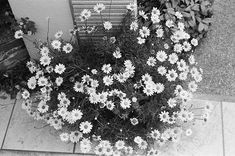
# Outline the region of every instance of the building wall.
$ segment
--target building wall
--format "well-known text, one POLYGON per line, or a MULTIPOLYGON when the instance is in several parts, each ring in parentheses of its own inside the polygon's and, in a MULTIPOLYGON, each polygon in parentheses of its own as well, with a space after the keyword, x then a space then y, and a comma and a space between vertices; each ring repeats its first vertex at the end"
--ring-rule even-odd
MULTIPOLYGON (((34 37, 43 41, 46 41, 46 38, 48 30, 48 17, 49 19, 49 38, 53 39, 54 34, 61 29, 64 33, 63 38, 66 39, 70 39, 69 30, 73 28, 73 22, 71 13, 70 9, 69 0, 9 0, 9 2, 16 19, 20 19, 22 17, 28 17, 33 21, 36 23, 36 28, 37 26, 38 31, 35 36, 31 36, 30 39, 34 41, 34 37)), ((30 42, 28 40, 24 40, 30 55, 32 59, 39 59, 38 50, 34 48, 34 45, 30 42)))

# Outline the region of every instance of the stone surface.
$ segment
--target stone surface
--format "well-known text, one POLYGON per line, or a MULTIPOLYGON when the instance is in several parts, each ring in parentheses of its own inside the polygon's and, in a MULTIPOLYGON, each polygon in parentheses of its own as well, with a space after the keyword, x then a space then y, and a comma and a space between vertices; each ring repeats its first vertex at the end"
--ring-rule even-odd
POLYGON ((223 113, 224 131, 224 135, 225 151, 225 155, 228 156, 234 156, 235 154, 235 126, 234 122, 235 116, 235 103, 222 102, 223 108, 223 113))
POLYGON ((61 142, 57 131, 56 131, 52 128, 46 125, 44 122, 36 121, 27 114, 26 111, 21 108, 21 106, 22 100, 18 99, 20 100, 17 100, 16 104, 10 123, 9 127, 7 132, 5 141, 3 145, 3 149, 19 150, 36 151, 58 152, 63 152, 72 153, 74 145, 70 143, 65 143, 61 142))
POLYGON ((208 33, 207 37, 203 40, 201 45, 197 48, 195 52, 197 61, 204 71, 203 77, 204 78, 201 84, 200 82, 199 91, 201 93, 210 94, 231 95, 235 95, 235 52, 234 54, 235 46, 235 4, 235 0, 215 0, 213 7, 214 13, 213 18, 213 22, 209 32, 208 33))
MULTIPOLYGON (((210 101, 213 105, 214 107, 211 113, 211 115, 209 119, 206 123, 202 121, 198 120, 195 125, 191 128, 193 130, 193 134, 191 136, 187 137, 182 137, 183 141, 178 144, 175 149, 176 149, 174 156, 179 156, 177 155, 184 156, 222 156, 223 154, 223 145, 222 132, 221 107, 220 102, 210 101)), ((204 105, 207 101, 203 100, 193 100, 193 101, 189 103, 192 103, 196 109, 204 105)), ((197 113, 194 110, 195 114, 199 114, 200 114, 200 110, 197 110, 197 113)))
POLYGON ((7 128, 9 120, 10 120, 10 116, 14 105, 15 101, 14 99, 10 99, 10 96, 5 94, 6 93, 1 92, 0 95, 0 148, 1 148, 4 138, 7 128))

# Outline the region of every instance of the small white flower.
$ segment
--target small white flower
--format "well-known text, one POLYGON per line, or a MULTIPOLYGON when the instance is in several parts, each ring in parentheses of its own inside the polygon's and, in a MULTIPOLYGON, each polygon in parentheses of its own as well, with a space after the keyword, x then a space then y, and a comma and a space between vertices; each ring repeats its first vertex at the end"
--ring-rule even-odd
POLYGON ((69 140, 69 134, 67 133, 61 133, 60 136, 61 141, 66 142, 70 141, 69 140))
POLYGON ((160 28, 156 30, 157 37, 161 38, 162 37, 163 37, 164 32, 162 28, 160 28))
POLYGON ((105 29, 108 30, 112 29, 112 23, 108 21, 107 21, 103 23, 105 29))
POLYGON ((142 44, 145 43, 146 40, 144 38, 138 37, 137 36, 138 44, 142 44))
POLYGON ((104 76, 103 81, 103 83, 107 86, 109 86, 113 84, 113 77, 109 76, 104 76))
POLYGON ((127 98, 123 99, 122 99, 120 103, 120 104, 123 109, 130 108, 131 104, 131 101, 127 98))
POLYGON ((135 11, 137 8, 137 4, 135 3, 129 3, 131 4, 127 5, 127 9, 131 11, 135 11))
POLYGON ((175 81, 178 76, 178 75, 174 69, 170 70, 168 70, 168 74, 167 72, 166 76, 168 80, 168 81, 172 82, 170 81, 175 81))
POLYGON ((40 77, 38 80, 38 85, 41 86, 46 86, 48 83, 48 79, 44 77, 40 77))
POLYGON ((171 55, 170 53, 168 60, 171 64, 175 64, 178 60, 178 55, 176 53, 172 53, 171 55))
POLYGON ((185 71, 188 67, 186 64, 186 63, 182 58, 181 60, 177 62, 177 67, 179 71, 185 71))
POLYGON ((86 121, 85 122, 81 122, 80 125, 80 127, 79 127, 81 131, 85 134, 90 133, 93 126, 90 122, 86 121))
POLYGON ((123 140, 119 140, 115 143, 115 148, 116 146, 117 150, 120 150, 124 148, 125 146, 125 142, 123 140))
POLYGON ((28 90, 24 90, 22 93, 23 100, 24 99, 28 99, 30 96, 30 94, 28 90))
POLYGON ((178 53, 181 53, 183 49, 182 45, 180 44, 175 44, 174 47, 174 51, 178 53))
POLYGON ((50 65, 51 61, 51 58, 49 56, 45 55, 46 56, 42 56, 40 59, 40 64, 44 66, 50 65))
POLYGON ((104 9, 105 11, 105 5, 102 3, 97 3, 94 7, 94 11, 100 14, 104 9))
POLYGON ((80 120, 82 118, 83 114, 81 111, 82 110, 76 109, 74 109, 73 111, 72 109, 71 116, 74 121, 80 120))
POLYGON ((29 89, 35 89, 36 87, 37 81, 35 77, 32 77, 28 80, 27 85, 29 89))
POLYGON ((132 97, 132 102, 137 102, 137 98, 136 97, 132 97))
POLYGON ((43 46, 40 50, 40 54, 43 56, 48 56, 49 52, 49 48, 44 46, 44 48, 43 46))
POLYGON ((141 143, 143 139, 139 136, 137 136, 134 138, 134 142, 138 144, 140 144, 141 143))
POLYGON ((166 22, 166 26, 170 28, 174 26, 174 22, 171 20, 167 20, 166 22))
POLYGON ((159 131, 155 129, 156 130, 152 130, 150 134, 150 135, 153 139, 158 140, 160 137, 160 132, 159 131))
POLYGON ((61 86, 61 85, 63 82, 63 78, 61 77, 57 77, 55 81, 55 82, 57 86, 61 86))
POLYGON ((148 19, 148 17, 143 10, 140 10, 139 12, 139 16, 140 16, 146 20, 148 19))
POLYGON ((183 15, 179 12, 177 12, 179 11, 175 12, 175 16, 179 19, 182 19, 183 15))
POLYGON ((180 22, 178 22, 178 28, 182 31, 183 31, 185 27, 184 23, 180 22))
POLYGON ((92 69, 91 72, 91 73, 95 75, 99 72, 95 69, 92 69))
POLYGON ((174 108, 176 105, 176 101, 177 103, 176 99, 172 98, 168 99, 167 103, 170 108, 174 108))
POLYGON ((147 61, 147 63, 148 65, 153 67, 154 66, 156 65, 156 59, 153 57, 149 57, 147 61))
POLYGON ((158 51, 156 55, 157 60, 161 62, 164 62, 167 58, 168 57, 166 53, 163 51, 158 51))
POLYGON ((132 125, 134 125, 134 126, 138 124, 139 122, 137 118, 131 118, 130 120, 132 125))
POLYGON ((114 51, 113 56, 117 59, 118 59, 122 57, 122 55, 120 51, 120 48, 118 48, 114 51))
POLYGON ((164 75, 165 75, 167 71, 165 67, 161 66, 159 66, 158 69, 158 73, 163 76, 164 75))
POLYGON ((73 87, 76 92, 80 92, 83 93, 84 91, 84 84, 79 82, 77 82, 73 85, 75 86, 73 87))
POLYGON ((188 85, 188 87, 191 92, 195 92, 196 91, 198 86, 195 81, 191 81, 188 85))
POLYGON ((192 47, 191 44, 186 41, 183 43, 183 48, 185 52, 186 52, 190 51, 192 47))
POLYGON ((64 65, 63 64, 59 64, 57 66, 56 64, 54 71, 56 72, 54 73, 62 74, 66 69, 64 65))
POLYGON ((191 44, 194 46, 197 46, 198 44, 198 40, 194 38, 191 40, 191 44))
POLYGON ((65 53, 69 53, 73 50, 73 46, 69 43, 67 43, 67 44, 63 46, 63 50, 65 53))
POLYGON ((145 26, 143 26, 142 29, 139 30, 139 33, 142 38, 147 38, 150 34, 150 30, 145 26))
POLYGON ((155 92, 159 94, 163 92, 165 87, 164 86, 164 85, 160 83, 156 83, 155 88, 155 92))
POLYGON ((58 39, 62 37, 63 33, 62 31, 59 31, 54 35, 56 39, 58 39))
POLYGON ((136 31, 138 29, 138 25, 137 21, 133 21, 130 25, 130 30, 132 30, 136 31))
POLYGON ((159 116, 160 117, 160 121, 164 122, 168 122, 168 121, 170 117, 169 116, 169 112, 163 111, 162 111, 159 116))
POLYGON ((91 16, 91 11, 87 9, 85 9, 81 12, 80 17, 81 21, 84 22, 84 21, 89 19, 91 16))
POLYGON ((61 46, 61 42, 58 40, 53 40, 51 43, 51 44, 54 50, 55 49, 60 50, 61 46))
POLYGON ((102 68, 102 71, 107 74, 109 74, 112 70, 112 68, 110 64, 104 64, 102 68))
POLYGON ((17 32, 16 30, 14 37, 17 39, 23 38, 23 34, 24 34, 22 30, 18 30, 17 32))
POLYGON ((142 75, 142 79, 145 83, 148 82, 152 81, 152 77, 147 73, 144 75, 142 75))

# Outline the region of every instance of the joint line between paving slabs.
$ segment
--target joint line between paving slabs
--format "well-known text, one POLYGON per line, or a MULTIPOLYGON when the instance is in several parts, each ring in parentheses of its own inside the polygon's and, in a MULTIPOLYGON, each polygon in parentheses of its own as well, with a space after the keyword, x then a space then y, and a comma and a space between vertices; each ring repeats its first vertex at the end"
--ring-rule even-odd
POLYGON ((223 111, 223 103, 221 100, 220 104, 221 110, 221 117, 222 131, 222 136, 223 150, 223 156, 225 156, 225 143, 224 130, 224 124, 223 111))
POLYGON ((6 128, 4 136, 0 150, 1 149, 2 149, 5 141, 8 130, 12 116, 13 116, 13 114, 17 100, 17 97, 14 102, 14 104, 11 112, 7 126, 7 128, 6 128))
POLYGON ((76 148, 76 143, 74 143, 73 152, 74 155, 76 148))

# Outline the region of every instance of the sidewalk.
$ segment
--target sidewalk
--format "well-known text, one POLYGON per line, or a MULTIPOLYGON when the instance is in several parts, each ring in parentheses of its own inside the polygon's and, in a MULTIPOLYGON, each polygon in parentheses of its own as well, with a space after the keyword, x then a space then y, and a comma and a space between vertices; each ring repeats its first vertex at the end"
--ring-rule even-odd
MULTIPOLYGON (((45 127, 45 123, 35 121, 27 115, 25 111, 21 109, 21 99, 12 100, 8 99, 0 99, 0 144, 1 148, 0 153, 1 156, 64 156, 77 155, 81 156, 84 155, 79 152, 79 147, 71 143, 65 143, 61 142, 57 134, 57 132, 50 127, 45 127)), ((235 124, 233 124, 235 116, 235 98, 231 97, 228 101, 219 96, 201 95, 197 95, 192 102, 193 104, 198 105, 205 103, 208 99, 215 106, 208 123, 200 123, 195 126, 194 133, 192 136, 183 142, 180 151, 188 156, 231 156, 235 155, 235 139, 230 139, 235 137, 235 124)))

